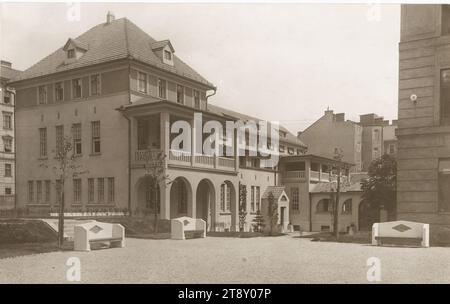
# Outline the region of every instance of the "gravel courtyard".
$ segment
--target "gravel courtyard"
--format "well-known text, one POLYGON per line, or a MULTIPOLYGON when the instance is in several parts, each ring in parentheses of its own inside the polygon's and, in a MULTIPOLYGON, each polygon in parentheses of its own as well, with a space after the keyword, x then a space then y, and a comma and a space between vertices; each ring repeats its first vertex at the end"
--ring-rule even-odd
POLYGON ((369 283, 365 274, 369 268, 366 264, 368 257, 378 257, 381 262, 381 283, 450 283, 450 248, 410 248, 376 247, 358 244, 315 242, 290 236, 281 237, 235 238, 212 237, 182 241, 164 240, 127 239, 126 248, 97 250, 89 252, 55 252, 4 259, 0 259, 0 283, 66 283, 67 260, 71 257, 78 257, 81 262, 81 283, 369 283))

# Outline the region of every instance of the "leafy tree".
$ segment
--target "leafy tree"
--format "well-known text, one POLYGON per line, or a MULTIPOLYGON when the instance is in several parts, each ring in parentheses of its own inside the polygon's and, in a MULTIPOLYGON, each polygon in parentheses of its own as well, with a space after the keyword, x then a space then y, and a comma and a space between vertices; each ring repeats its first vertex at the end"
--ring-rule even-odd
POLYGON ((270 221, 270 235, 272 235, 278 224, 278 204, 275 200, 274 196, 272 192, 271 191, 268 195, 268 214, 270 221))
POLYGON ((240 231, 243 231, 245 226, 247 213, 246 210, 247 190, 246 185, 240 184, 239 185, 239 227, 240 231))
MULTIPOLYGON (((89 172, 87 171, 82 171, 82 166, 78 164, 78 157, 75 156, 74 152, 74 148, 71 137, 64 136, 59 144, 56 150, 52 151, 55 154, 56 164, 51 167, 59 183, 56 184, 56 191, 59 195, 58 232, 58 245, 60 249, 64 242, 64 223, 65 201, 65 188, 66 180, 71 177, 75 178, 80 175, 89 172)), ((49 168, 48 159, 39 165, 45 168, 49 168)))
POLYGON ((257 232, 263 232, 263 228, 265 227, 265 223, 264 218, 260 211, 261 210, 258 210, 252 222, 253 222, 254 231, 257 232))
POLYGON ((372 161, 369 167, 368 174, 368 178, 361 181, 361 186, 363 191, 363 195, 362 197, 379 209, 383 207, 390 212, 394 212, 396 207, 396 185, 397 167, 395 158, 392 157, 387 154, 385 154, 379 158, 372 161))

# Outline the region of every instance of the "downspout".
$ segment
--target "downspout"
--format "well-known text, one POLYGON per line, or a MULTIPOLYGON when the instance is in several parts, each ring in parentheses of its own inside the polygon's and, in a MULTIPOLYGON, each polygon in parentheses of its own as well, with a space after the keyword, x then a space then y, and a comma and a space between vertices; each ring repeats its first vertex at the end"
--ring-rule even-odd
MULTIPOLYGON (((131 146, 131 134, 132 136, 131 127, 131 120, 122 110, 121 112, 128 122, 128 204, 129 216, 131 217, 132 213, 131 204, 131 153, 132 155, 131 146)), ((128 73, 129 77, 128 88, 128 101, 130 105, 131 103, 131 72, 131 66, 129 61, 128 66, 128 73)))
POLYGON ((310 191, 309 196, 309 232, 312 232, 312 194, 310 191))
POLYGON ((206 111, 208 108, 208 99, 216 94, 217 90, 216 86, 215 88, 214 86, 213 93, 211 94, 206 96, 206 111))

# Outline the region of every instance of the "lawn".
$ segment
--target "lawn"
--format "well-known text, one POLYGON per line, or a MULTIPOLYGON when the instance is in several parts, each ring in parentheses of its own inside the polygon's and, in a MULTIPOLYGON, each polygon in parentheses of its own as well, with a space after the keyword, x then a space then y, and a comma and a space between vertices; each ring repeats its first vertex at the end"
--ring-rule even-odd
POLYGON ((368 259, 376 256, 381 262, 381 283, 450 283, 450 248, 439 247, 421 248, 376 247, 365 244, 326 242, 313 242, 309 239, 299 238, 296 234, 277 237, 254 237, 248 238, 226 237, 211 237, 181 241, 166 239, 146 239, 126 238, 126 248, 94 250, 90 252, 60 251, 28 255, 0 260, 0 283, 66 283, 67 261, 70 257, 79 257, 81 264, 81 283, 88 283, 367 283, 368 259))

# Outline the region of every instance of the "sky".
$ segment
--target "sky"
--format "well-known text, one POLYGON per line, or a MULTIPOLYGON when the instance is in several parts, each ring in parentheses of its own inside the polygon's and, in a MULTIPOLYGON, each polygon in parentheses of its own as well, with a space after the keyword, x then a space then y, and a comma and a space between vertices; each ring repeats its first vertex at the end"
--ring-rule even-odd
POLYGON ((328 107, 337 113, 346 112, 346 119, 358 121, 361 114, 375 113, 391 120, 397 118, 398 64, 398 46, 400 34, 400 5, 288 4, 214 4, 94 3, 82 3, 78 5, 63 3, 1 3, 0 8, 0 57, 13 63, 14 68, 24 70, 64 45, 68 38, 75 38, 95 25, 105 22, 108 10, 113 12, 118 19, 125 16, 157 40, 170 39, 176 55, 217 86, 217 94, 209 99, 211 103, 260 118, 279 122, 295 133, 304 129, 321 117, 328 107))

